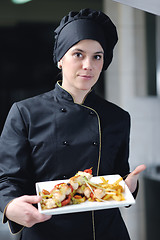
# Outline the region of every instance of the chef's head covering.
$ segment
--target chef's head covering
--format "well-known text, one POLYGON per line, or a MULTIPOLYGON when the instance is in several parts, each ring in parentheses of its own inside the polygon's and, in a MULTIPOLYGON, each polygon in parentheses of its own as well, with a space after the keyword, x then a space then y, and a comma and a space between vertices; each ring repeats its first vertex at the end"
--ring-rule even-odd
POLYGON ((111 62, 113 57, 113 50, 118 40, 117 32, 115 26, 111 20, 107 15, 100 11, 96 11, 91 9, 83 9, 78 12, 70 12, 67 16, 63 17, 61 21, 59 26, 55 30, 55 42, 54 46, 53 59, 56 64, 65 54, 70 48, 81 40, 90 39, 98 41, 101 45, 104 51, 104 61, 103 70, 107 69, 111 62))

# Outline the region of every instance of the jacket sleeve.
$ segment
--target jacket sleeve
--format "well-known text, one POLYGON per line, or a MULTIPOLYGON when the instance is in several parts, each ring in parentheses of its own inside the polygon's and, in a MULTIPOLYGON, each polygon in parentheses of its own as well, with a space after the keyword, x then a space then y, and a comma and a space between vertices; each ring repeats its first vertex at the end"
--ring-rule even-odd
MULTIPOLYGON (((31 169, 32 169, 30 162, 30 149, 27 138, 27 129, 20 112, 16 103, 11 107, 11 109, 7 118, 1 135, 0 142, 0 200, 1 198, 0 205, 0 210, 4 213, 7 204, 15 198, 21 196, 25 194, 29 194, 31 189, 32 184, 31 179, 33 182, 33 177, 31 169)), ((16 225, 17 230, 15 231, 19 231, 19 227, 16 225)), ((12 224, 15 225, 15 223, 12 224)))

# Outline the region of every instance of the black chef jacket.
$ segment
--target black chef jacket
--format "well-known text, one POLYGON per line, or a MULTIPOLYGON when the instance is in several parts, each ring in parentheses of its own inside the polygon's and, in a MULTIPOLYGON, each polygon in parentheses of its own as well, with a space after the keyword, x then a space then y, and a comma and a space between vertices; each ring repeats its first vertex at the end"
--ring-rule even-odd
MULTIPOLYGON (((1 135, 0 144, 0 207, 2 212, 4 212, 6 205, 13 199, 20 196, 36 194, 35 187, 35 182, 70 178, 78 171, 93 167, 93 176, 99 175, 118 174, 125 176, 129 171, 128 157, 129 153, 129 145, 130 117, 128 113, 117 106, 99 97, 92 91, 88 94, 82 104, 76 104, 70 94, 61 87, 60 83, 57 83, 54 90, 16 103, 12 107, 9 113, 1 135)), ((26 240, 30 239, 35 240, 67 239, 105 240, 128 240, 129 236, 120 214, 119 209, 103 210, 89 212, 66 214, 54 216, 48 221, 43 223, 39 223, 30 228, 23 227, 13 222, 9 221, 10 228, 13 233, 22 230, 21 240, 26 240)))

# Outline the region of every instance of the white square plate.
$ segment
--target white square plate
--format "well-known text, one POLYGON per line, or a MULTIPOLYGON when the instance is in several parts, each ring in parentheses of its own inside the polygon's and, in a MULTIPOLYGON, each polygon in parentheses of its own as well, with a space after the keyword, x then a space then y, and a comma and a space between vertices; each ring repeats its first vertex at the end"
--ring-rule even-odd
MULTIPOLYGON (((113 208, 121 207, 130 205, 135 204, 135 200, 132 195, 128 187, 123 180, 119 183, 124 187, 124 192, 123 192, 125 200, 123 201, 108 200, 104 202, 95 202, 87 201, 83 203, 74 205, 69 205, 57 208, 44 210, 41 209, 41 205, 42 204, 38 203, 38 208, 39 212, 44 214, 51 215, 65 214, 68 213, 81 212, 95 210, 99 210, 113 208)), ((57 184, 63 182, 68 182, 68 180, 55 180, 57 181, 52 181, 40 182, 36 183, 36 189, 37 195, 44 189, 50 191, 57 184)), ((108 179, 110 184, 114 182, 120 178, 120 175, 116 174, 118 175, 107 175, 103 176, 107 181, 108 179)), ((91 181, 95 183, 97 183, 102 182, 99 176, 97 177, 92 177, 91 181)))

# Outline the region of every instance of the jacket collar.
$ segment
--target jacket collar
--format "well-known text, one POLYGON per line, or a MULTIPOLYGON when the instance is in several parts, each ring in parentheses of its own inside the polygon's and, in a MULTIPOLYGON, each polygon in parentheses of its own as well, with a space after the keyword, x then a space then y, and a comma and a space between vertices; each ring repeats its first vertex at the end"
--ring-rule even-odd
MULTIPOLYGON (((71 93, 70 93, 64 89, 61 85, 62 81, 58 81, 55 86, 54 92, 57 98, 61 98, 68 101, 73 102, 74 102, 74 98, 72 97, 71 93)), ((95 95, 94 92, 94 90, 91 90, 86 96, 83 103, 81 104, 86 104, 90 102, 92 98, 93 95, 95 95)))

